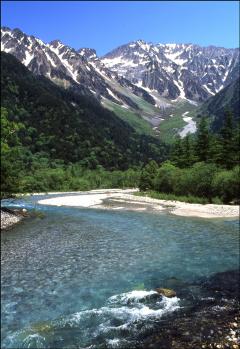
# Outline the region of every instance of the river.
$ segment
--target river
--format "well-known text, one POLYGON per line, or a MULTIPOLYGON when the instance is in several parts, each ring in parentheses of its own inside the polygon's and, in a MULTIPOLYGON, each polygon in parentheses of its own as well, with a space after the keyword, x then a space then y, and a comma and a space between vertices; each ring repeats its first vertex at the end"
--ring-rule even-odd
POLYGON ((35 203, 40 198, 49 198, 45 196, 30 198, 4 203, 11 207, 25 207, 38 213, 35 217, 29 218, 2 234, 1 244, 2 252, 2 348, 98 348, 133 347, 141 335, 163 316, 185 306, 184 299, 177 296, 172 298, 160 297, 153 291, 157 287, 165 287, 169 285, 169 280, 191 283, 219 272, 238 268, 239 258, 238 225, 237 220, 186 218, 172 215, 165 212, 141 212, 46 206, 35 203))

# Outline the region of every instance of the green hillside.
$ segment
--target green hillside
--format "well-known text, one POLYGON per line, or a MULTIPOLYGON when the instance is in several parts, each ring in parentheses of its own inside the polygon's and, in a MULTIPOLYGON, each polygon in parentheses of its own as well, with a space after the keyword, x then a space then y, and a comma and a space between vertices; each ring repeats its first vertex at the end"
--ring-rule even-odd
POLYGON ((2 52, 2 95, 2 107, 6 108, 8 120, 18 123, 22 123, 23 129, 17 134, 21 144, 33 153, 40 152, 45 152, 52 158, 62 159, 65 163, 72 162, 79 162, 92 166, 99 164, 106 168, 113 169, 117 168, 124 169, 132 165, 138 165, 142 162, 146 162, 150 158, 154 158, 161 162, 165 155, 165 147, 157 140, 151 137, 137 134, 133 128, 114 114, 101 106, 95 99, 91 99, 60 88, 44 77, 36 77, 16 59, 8 54, 2 52))
POLYGON ((1 170, 2 192, 30 191, 34 190, 75 189, 73 190, 87 189, 106 185, 110 186, 129 185, 132 179, 134 184, 134 173, 127 173, 125 177, 118 172, 133 168, 137 168, 151 159, 161 162, 166 159, 167 147, 157 139, 144 133, 145 124, 143 123, 141 135, 134 128, 111 111, 106 109, 94 98, 79 95, 70 90, 66 90, 56 85, 46 78, 41 76, 35 76, 12 55, 5 53, 1 53, 1 149, 2 165, 1 170), (115 174, 109 175, 102 171, 115 171, 119 171, 115 174), (92 173, 86 172, 91 169, 92 173))

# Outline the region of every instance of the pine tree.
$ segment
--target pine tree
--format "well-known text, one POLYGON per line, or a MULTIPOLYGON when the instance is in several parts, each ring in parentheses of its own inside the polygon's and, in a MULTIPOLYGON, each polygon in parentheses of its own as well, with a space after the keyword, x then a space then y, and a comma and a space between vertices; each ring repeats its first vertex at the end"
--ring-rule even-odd
POLYGON ((144 167, 141 173, 139 186, 140 190, 144 190, 143 191, 150 189, 153 189, 154 183, 153 183, 157 173, 158 167, 157 163, 153 160, 152 160, 144 167))
POLYGON ((183 168, 192 166, 195 161, 196 163, 196 157, 194 156, 194 152, 192 140, 190 135, 188 134, 182 141, 182 149, 183 153, 182 158, 182 166, 185 167, 183 168))
POLYGON ((198 161, 207 161, 209 160, 210 150, 210 135, 209 130, 206 119, 205 117, 202 117, 199 124, 197 133, 197 137, 195 147, 195 154, 198 161))
POLYGON ((182 167, 184 166, 184 157, 183 142, 179 135, 177 136, 171 152, 170 159, 173 164, 181 168, 182 167))
POLYGON ((227 168, 227 169, 231 169, 235 164, 236 158, 236 152, 238 152, 235 131, 234 133, 233 118, 232 113, 228 111, 228 112, 225 113, 225 117, 222 129, 221 128, 220 135, 221 148, 220 161, 221 165, 227 168))
POLYGON ((221 159, 222 155, 221 154, 222 150, 221 141, 219 135, 211 135, 209 146, 209 161, 216 164, 221 165, 221 159))

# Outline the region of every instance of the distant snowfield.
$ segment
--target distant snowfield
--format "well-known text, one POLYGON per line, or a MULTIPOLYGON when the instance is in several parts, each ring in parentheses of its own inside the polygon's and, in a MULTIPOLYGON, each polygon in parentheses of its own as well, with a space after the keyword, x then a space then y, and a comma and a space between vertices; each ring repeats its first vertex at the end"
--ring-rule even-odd
POLYGON ((183 138, 188 134, 192 134, 196 132, 197 129, 196 124, 196 123, 193 119, 192 121, 192 117, 185 116, 190 112, 188 111, 182 114, 183 119, 187 124, 179 133, 180 137, 183 138))

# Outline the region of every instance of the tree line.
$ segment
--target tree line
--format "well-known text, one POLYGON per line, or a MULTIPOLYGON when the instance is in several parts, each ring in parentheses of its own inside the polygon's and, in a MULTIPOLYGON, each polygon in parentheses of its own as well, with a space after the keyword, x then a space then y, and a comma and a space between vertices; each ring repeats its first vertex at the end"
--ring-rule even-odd
POLYGON ((96 100, 77 94, 73 91, 60 88, 44 77, 36 77, 14 57, 2 52, 1 97, 2 101, 1 114, 1 197, 8 196, 14 193, 40 191, 88 190, 93 188, 134 187, 139 186, 141 190, 152 190, 163 193, 201 197, 211 201, 229 202, 237 198, 238 187, 237 185, 239 157, 239 125, 233 122, 231 113, 226 114, 223 127, 217 135, 211 132, 206 118, 201 118, 197 134, 177 139, 172 149, 153 137, 138 134, 128 124, 121 120, 113 113, 103 108, 96 100))
MULTIPOLYGON (((157 139, 150 136, 137 133, 128 123, 123 121, 112 112, 104 108, 94 97, 80 94, 70 89, 66 90, 58 86, 42 76, 35 76, 12 55, 1 52, 1 131, 2 135, 1 146, 1 191, 3 195, 41 188, 44 192, 53 189, 54 182, 51 178, 56 177, 55 186, 57 190, 87 187, 78 179, 70 180, 72 187, 66 185, 65 177, 69 175, 74 164, 80 169, 81 176, 85 176, 85 180, 91 182, 88 178, 88 170, 98 173, 105 179, 107 171, 110 179, 112 172, 124 172, 132 168, 139 168, 151 158, 159 162, 166 159, 167 147, 157 139)), ((112 182, 116 182, 114 173, 112 182)))
POLYGON ((172 148, 168 161, 164 162, 159 166, 155 161, 151 161, 143 168, 140 178, 139 187, 141 191, 154 191, 153 195, 156 197, 156 193, 172 194, 176 196, 184 196, 185 200, 196 201, 199 197, 205 202, 225 203, 238 202, 239 194, 239 125, 234 124, 232 114, 227 111, 224 121, 223 126, 218 134, 213 134, 208 126, 206 118, 202 118, 199 124, 197 134, 192 136, 187 135, 184 139, 178 138, 172 148))

